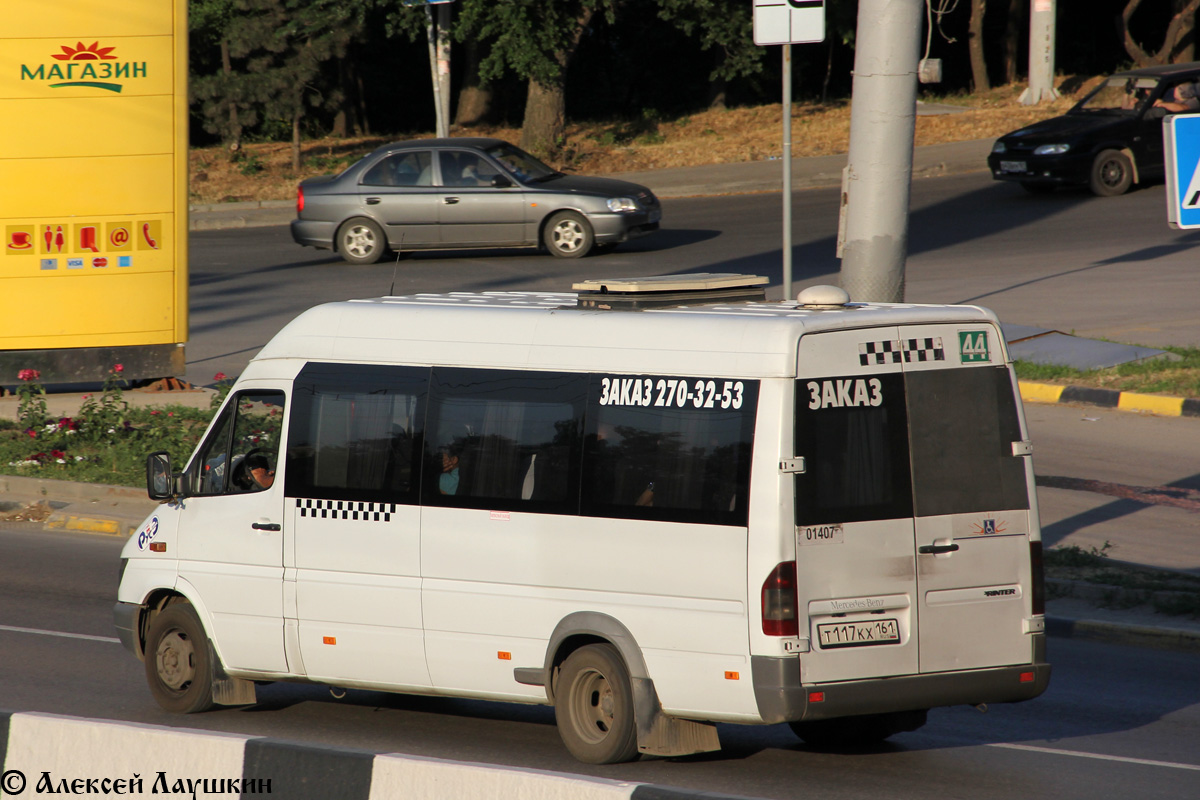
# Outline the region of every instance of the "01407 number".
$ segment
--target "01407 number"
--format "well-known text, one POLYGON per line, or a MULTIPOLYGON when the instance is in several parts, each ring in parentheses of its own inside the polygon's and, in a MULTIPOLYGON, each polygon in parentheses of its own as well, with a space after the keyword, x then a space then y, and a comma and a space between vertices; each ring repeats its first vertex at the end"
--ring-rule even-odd
POLYGON ((598 403, 603 406, 682 407, 689 405, 698 409, 741 409, 744 399, 744 385, 742 381, 722 381, 699 379, 625 377, 603 377, 601 381, 601 396, 598 403))

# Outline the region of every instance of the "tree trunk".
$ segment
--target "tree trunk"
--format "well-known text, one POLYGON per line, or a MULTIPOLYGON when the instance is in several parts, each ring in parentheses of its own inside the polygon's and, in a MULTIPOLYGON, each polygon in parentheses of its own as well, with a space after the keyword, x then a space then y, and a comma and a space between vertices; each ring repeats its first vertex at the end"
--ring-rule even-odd
POLYGON ((229 127, 227 139, 227 149, 231 158, 240 150, 242 131, 239 120, 236 102, 229 93, 229 87, 232 77, 232 69, 230 52, 228 40, 223 37, 220 42, 220 49, 222 64, 222 71, 225 77, 229 108, 229 127))
POLYGON ((986 91, 991 88, 988 76, 983 42, 984 16, 986 9, 986 0, 971 0, 971 12, 968 35, 968 45, 975 92, 986 91))
POLYGON ((1022 23, 1024 19, 1024 9, 1027 4, 1026 0, 1010 0, 1006 24, 1004 48, 1004 72, 1006 83, 1011 85, 1018 80, 1018 63, 1020 44, 1022 35, 1026 30, 1022 23))
POLYGON ((1176 13, 1172 16, 1161 47, 1156 52, 1150 53, 1143 49, 1132 37, 1128 29, 1129 21, 1140 5, 1142 0, 1128 0, 1121 14, 1116 21, 1118 32, 1126 51, 1133 60, 1136 67, 1142 67, 1165 64, 1170 62, 1174 53, 1184 46, 1184 42, 1190 42, 1194 36, 1195 16, 1200 0, 1180 0, 1174 6, 1176 13))
MULTIPOLYGON (((727 80, 723 77, 719 76, 710 81, 708 97, 708 108, 716 110, 724 110, 727 106, 726 98, 728 85, 727 80)), ((713 48, 713 70, 718 70, 723 66, 725 59, 725 51, 721 48, 713 48)))
POLYGON ((1181 24, 1185 31, 1181 36, 1176 46, 1173 57, 1173 63, 1186 63, 1195 60, 1195 17, 1197 12, 1194 8, 1188 11, 1188 0, 1174 0, 1173 10, 1181 16, 1181 24))
POLYGON ((303 113, 299 103, 293 114, 292 127, 292 168, 293 172, 298 174, 300 168, 301 142, 301 130, 300 121, 303 113))
POLYGON ((479 42, 470 39, 464 43, 463 55, 464 61, 462 82, 454 124, 461 127, 469 127, 486 122, 491 115, 492 97, 491 88, 481 83, 479 72, 481 57, 479 42))
POLYGON ((533 79, 529 79, 526 106, 520 142, 522 148, 533 153, 543 155, 551 153, 558 148, 565 130, 565 95, 561 73, 559 79, 546 86, 533 79))
POLYGON ((557 75, 545 84, 532 77, 529 82, 520 146, 535 153, 549 154, 558 149, 565 133, 565 83, 567 67, 594 13, 595 8, 584 8, 577 19, 565 50, 555 53, 553 57, 558 66, 557 75))

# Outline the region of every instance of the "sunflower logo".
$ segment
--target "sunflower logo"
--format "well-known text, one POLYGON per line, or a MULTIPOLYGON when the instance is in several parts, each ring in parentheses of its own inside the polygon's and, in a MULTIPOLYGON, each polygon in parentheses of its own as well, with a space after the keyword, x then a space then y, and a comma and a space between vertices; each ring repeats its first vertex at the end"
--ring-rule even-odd
POLYGON ((74 48, 68 45, 59 46, 63 52, 59 54, 52 54, 52 58, 61 61, 82 61, 115 60, 116 56, 109 55, 116 47, 100 47, 98 41, 86 46, 82 42, 78 42, 74 48))

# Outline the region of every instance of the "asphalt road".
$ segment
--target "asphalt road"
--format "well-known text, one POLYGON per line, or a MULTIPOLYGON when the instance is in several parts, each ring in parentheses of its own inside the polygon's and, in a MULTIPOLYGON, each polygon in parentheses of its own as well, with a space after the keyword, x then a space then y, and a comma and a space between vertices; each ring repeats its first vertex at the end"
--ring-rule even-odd
POLYGON ((351 691, 340 701, 322 688, 288 684, 263 686, 258 707, 177 717, 158 710, 146 687, 141 665, 114 640, 110 614, 120 542, 114 538, 40 531, 0 524, 0 707, 261 735, 365 749, 512 765, 768 798, 970 798, 978 800, 1042 797, 1094 799, 1098 797, 1178 798, 1193 796, 1200 781, 1200 685, 1195 680, 1200 657, 1067 640, 1050 640, 1055 674, 1047 695, 1025 704, 991 707, 985 714, 969 707, 934 710, 926 727, 865 752, 822 752, 801 744, 785 726, 719 726, 723 747, 719 753, 682 759, 654 759, 609 767, 590 767, 573 761, 559 742, 550 708, 351 691))
MULTIPOLYGON (((1030 196, 1015 186, 995 183, 986 172, 918 180, 913 183, 906 299, 912 302, 964 302, 992 307, 1004 322, 1054 329, 1083 336, 1157 346, 1165 344, 1200 345, 1200 326, 1195 323, 1195 249, 1200 243, 1200 232, 1172 231, 1166 224, 1163 186, 1152 186, 1118 198, 1098 199, 1083 191, 1063 191, 1047 196, 1030 196)), ((781 296, 781 227, 778 193, 666 200, 663 231, 621 246, 609 255, 564 261, 527 250, 417 254, 396 263, 351 267, 328 252, 293 245, 286 227, 197 232, 191 236, 191 336, 187 348, 189 381, 208 386, 217 370, 234 376, 280 326, 306 308, 323 301, 415 292, 511 290, 569 290, 573 281, 588 278, 703 271, 747 272, 771 277, 769 297, 781 296)), ((836 189, 813 189, 794 193, 794 287, 836 281, 840 263, 835 257, 838 199, 836 189)))

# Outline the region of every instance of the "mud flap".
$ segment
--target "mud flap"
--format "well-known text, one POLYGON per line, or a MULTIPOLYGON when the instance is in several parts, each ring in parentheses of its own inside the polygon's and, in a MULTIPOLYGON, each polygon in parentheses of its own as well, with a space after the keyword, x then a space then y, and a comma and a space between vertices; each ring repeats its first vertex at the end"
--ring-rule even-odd
POLYGON ((653 755, 668 756, 681 756, 720 750, 719 739, 715 724, 670 717, 662 713, 653 681, 647 678, 631 678, 639 752, 653 755))
POLYGON ((233 706, 242 705, 252 705, 256 703, 256 687, 254 682, 249 680, 233 678, 227 675, 217 657, 210 639, 209 644, 209 656, 213 674, 212 689, 213 702, 219 705, 233 706))

